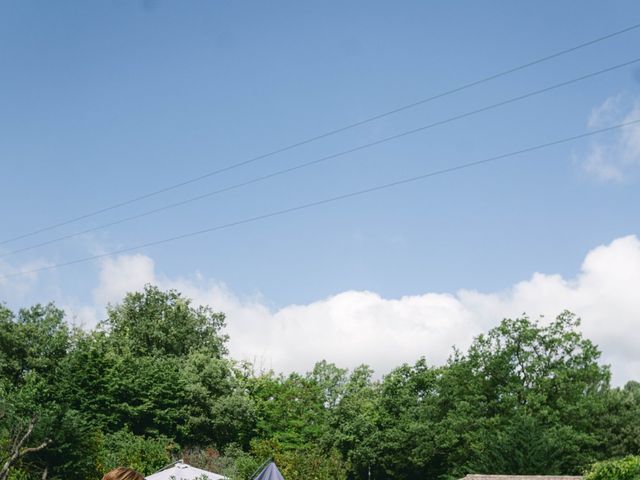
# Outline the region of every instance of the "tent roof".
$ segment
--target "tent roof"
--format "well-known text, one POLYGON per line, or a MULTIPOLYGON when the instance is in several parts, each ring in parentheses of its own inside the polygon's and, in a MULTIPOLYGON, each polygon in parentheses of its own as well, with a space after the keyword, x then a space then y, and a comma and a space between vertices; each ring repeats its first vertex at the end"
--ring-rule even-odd
POLYGON ((275 463, 271 462, 256 476, 254 480, 284 480, 284 478, 276 466, 275 463))
POLYGON ((221 475, 196 468, 182 462, 178 462, 171 467, 160 471, 146 477, 147 480, 171 480, 172 476, 177 480, 191 480, 200 479, 204 474, 208 480, 221 480, 227 478, 221 475))

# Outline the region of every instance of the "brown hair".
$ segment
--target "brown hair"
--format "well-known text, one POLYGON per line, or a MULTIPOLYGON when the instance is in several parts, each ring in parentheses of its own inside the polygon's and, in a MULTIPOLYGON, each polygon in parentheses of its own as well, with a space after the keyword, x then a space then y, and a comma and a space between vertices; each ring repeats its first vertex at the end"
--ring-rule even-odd
POLYGON ((145 477, 136 471, 132 469, 124 467, 120 467, 110 471, 103 476, 102 480, 145 480, 145 477))

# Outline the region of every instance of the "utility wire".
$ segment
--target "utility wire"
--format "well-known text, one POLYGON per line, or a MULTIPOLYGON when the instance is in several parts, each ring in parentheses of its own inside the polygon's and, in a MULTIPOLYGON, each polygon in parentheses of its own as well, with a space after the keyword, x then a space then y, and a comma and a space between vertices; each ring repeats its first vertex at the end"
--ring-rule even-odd
POLYGON ((257 183, 349 154, 439 126, 513 103, 591 78, 640 62, 640 56, 638 58, 540 89, 499 102, 406 131, 329 155, 283 169, 245 181, 179 201, 110 222, 18 249, 0 254, 0 258, 9 256, 59 242, 82 235, 124 223, 207 198, 219 194, 257 183))
POLYGON ((640 119, 631 121, 592 131, 536 145, 515 151, 434 171, 363 189, 267 213, 235 221, 150 242, 105 253, 81 258, 70 261, 0 276, 0 281, 12 278, 73 265, 145 248, 155 246, 234 227, 311 208, 367 194, 445 174, 485 164, 566 143, 619 129, 640 123, 640 119))
POLYGON ((251 158, 206 173, 118 203, 86 213, 70 219, 53 224, 19 235, 0 241, 0 245, 25 238, 88 218, 185 186, 224 172, 249 164, 334 135, 427 103, 516 72, 575 51, 632 31, 640 28, 640 23, 625 28, 574 46, 497 73, 479 79, 431 96, 364 119, 308 138, 251 158))

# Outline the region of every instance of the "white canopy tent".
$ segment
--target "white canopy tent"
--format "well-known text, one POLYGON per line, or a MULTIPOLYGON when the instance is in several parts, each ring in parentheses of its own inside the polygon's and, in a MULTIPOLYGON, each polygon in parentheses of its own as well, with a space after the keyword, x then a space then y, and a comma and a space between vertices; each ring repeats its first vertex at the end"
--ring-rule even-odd
POLYGON ((160 471, 146 477, 147 480, 198 480, 202 479, 213 480, 227 480, 224 476, 193 467, 180 461, 172 466, 160 471))

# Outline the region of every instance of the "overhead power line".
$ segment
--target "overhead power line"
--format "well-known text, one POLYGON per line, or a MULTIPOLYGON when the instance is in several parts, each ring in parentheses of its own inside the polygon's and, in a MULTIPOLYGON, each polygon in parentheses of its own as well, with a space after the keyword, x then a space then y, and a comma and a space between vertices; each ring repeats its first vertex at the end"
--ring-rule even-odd
POLYGON ((331 197, 235 221, 158 240, 101 254, 85 257, 70 261, 0 276, 1 280, 27 275, 82 263, 149 247, 155 246, 230 228, 319 206, 391 188, 437 176, 494 162, 539 150, 623 128, 640 123, 640 119, 631 121, 592 131, 536 145, 507 153, 494 156, 475 161, 459 164, 455 166, 437 170, 418 175, 331 197))
POLYGON ((374 141, 359 145, 355 147, 286 168, 225 187, 211 191, 186 199, 93 227, 28 246, 0 254, 0 258, 28 251, 100 230, 145 217, 157 213, 188 204, 226 192, 261 182, 269 179, 353 153, 414 134, 513 103, 566 86, 629 66, 636 63, 640 62, 640 56, 638 58, 609 67, 537 90, 460 114, 374 141))
POLYGON ((210 177, 290 150, 372 122, 453 94, 533 66, 632 31, 640 28, 640 22, 628 27, 531 61, 496 73, 425 98, 343 126, 325 132, 271 151, 203 174, 111 205, 53 224, 43 227, 0 241, 0 245, 33 236, 37 234, 70 224, 164 193, 202 180, 210 177))

